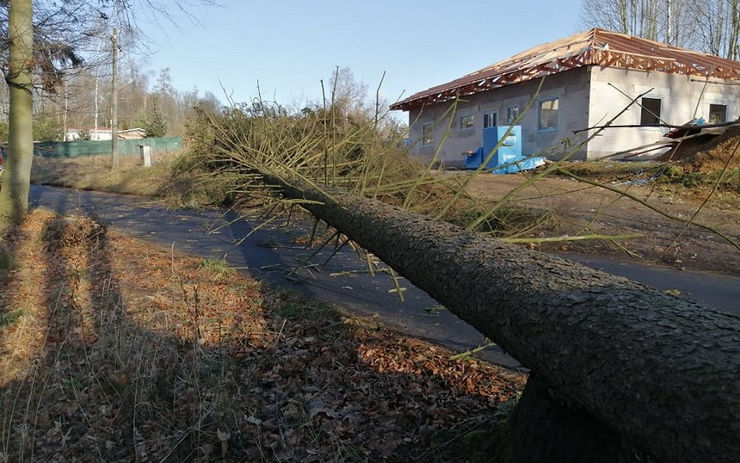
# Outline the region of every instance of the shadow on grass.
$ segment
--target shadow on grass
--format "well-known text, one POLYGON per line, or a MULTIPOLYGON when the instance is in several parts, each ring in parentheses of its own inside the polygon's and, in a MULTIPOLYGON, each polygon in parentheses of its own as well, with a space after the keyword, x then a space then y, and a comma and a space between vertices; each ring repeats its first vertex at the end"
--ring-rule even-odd
POLYGON ((330 307, 244 280, 226 266, 171 254, 168 250, 109 234, 104 226, 88 218, 67 219, 36 211, 22 230, 13 230, 3 243, 18 262, 15 271, 0 270, 5 291, 0 298, 0 314, 8 321, 0 330, 0 348, 5 358, 0 387, 0 461, 410 461, 485 461, 485 452, 477 454, 481 439, 489 444, 489 420, 499 404, 522 386, 523 378, 474 361, 450 361, 448 351, 390 332, 371 321, 351 320, 330 307), (19 306, 25 307, 16 320, 7 317, 19 306))

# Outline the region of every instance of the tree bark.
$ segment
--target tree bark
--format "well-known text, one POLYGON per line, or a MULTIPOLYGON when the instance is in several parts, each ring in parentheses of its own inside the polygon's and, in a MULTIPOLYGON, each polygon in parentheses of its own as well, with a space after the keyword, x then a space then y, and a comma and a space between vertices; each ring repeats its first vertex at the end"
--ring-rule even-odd
POLYGON ((0 191, 0 228, 20 221, 27 211, 30 186, 30 175, 33 156, 32 111, 33 107, 32 92, 31 70, 33 63, 33 41, 32 4, 31 0, 11 0, 10 5, 8 32, 9 36, 9 67, 6 79, 8 85, 10 109, 9 118, 8 150, 9 154, 0 191))
POLYGON ((740 44, 738 43, 740 40, 740 1, 736 0, 730 0, 729 5, 730 12, 729 29, 729 35, 727 49, 725 56, 729 59, 736 60, 740 57, 738 55, 740 52, 740 44))
POLYGON ((111 39, 112 43, 112 84, 111 107, 112 118, 111 121, 111 155, 112 157, 111 168, 115 169, 119 167, 118 145, 118 32, 117 28, 113 28, 113 31, 111 39))
POLYGON ((556 397, 552 397, 548 389, 533 373, 529 379, 521 398, 510 418, 499 429, 494 448, 494 461, 524 463, 630 463, 647 461, 647 455, 642 451, 633 447, 629 441, 582 410, 563 405, 556 397))
POLYGON ((303 206, 370 251, 495 342, 533 371, 559 404, 581 411, 664 462, 737 462, 740 455, 740 337, 740 317, 715 311, 621 278, 545 254, 533 252, 444 223, 431 220, 367 199, 329 189, 331 196, 300 181, 262 174, 268 183, 279 186, 285 196, 323 203, 303 206))

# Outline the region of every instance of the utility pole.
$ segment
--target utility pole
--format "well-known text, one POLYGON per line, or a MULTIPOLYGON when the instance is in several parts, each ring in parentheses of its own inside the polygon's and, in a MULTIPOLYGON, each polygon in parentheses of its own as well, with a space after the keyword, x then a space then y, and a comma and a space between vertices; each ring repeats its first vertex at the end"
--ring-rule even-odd
POLYGON ((112 41, 112 98, 111 107, 112 111, 111 132, 112 164, 112 168, 117 168, 119 164, 118 153, 118 145, 117 141, 118 137, 118 32, 117 28, 113 28, 112 41))

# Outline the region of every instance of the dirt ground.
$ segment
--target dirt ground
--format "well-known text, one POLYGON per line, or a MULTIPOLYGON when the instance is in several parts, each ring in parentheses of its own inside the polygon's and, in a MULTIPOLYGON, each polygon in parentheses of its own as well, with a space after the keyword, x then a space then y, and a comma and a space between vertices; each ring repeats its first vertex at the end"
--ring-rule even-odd
MULTIPOLYGON (((711 271, 740 275, 740 250, 728 240, 740 243, 740 210, 729 201, 710 201, 696 214, 707 193, 693 195, 673 193, 655 184, 634 185, 627 182, 613 182, 606 185, 634 196, 669 215, 685 220, 692 220, 692 225, 666 217, 635 201, 617 193, 562 177, 548 177, 516 193, 511 203, 548 211, 553 218, 537 233, 541 236, 561 236, 591 233, 614 235, 640 234, 635 239, 619 240, 618 244, 597 240, 550 243, 538 245, 539 249, 605 255, 686 269, 711 271), (724 234, 725 238, 697 224, 707 225, 724 234)), ((489 200, 499 199, 512 189, 526 181, 525 174, 508 175, 480 175, 471 184, 469 191, 475 196, 489 200)))

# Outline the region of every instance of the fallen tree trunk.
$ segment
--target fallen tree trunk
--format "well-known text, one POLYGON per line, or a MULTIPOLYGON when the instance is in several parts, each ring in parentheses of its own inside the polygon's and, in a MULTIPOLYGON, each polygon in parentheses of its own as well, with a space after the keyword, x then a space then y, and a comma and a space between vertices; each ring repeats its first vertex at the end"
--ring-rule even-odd
POLYGON ((565 405, 556 398, 552 397, 547 386, 537 377, 537 373, 531 373, 523 393, 511 416, 499 426, 496 441, 490 446, 494 462, 529 463, 634 463, 651 461, 644 450, 636 448, 635 444, 581 409, 565 405))
POLYGON ((740 317, 715 311, 627 280, 559 258, 522 249, 446 223, 427 219, 378 202, 332 190, 330 196, 306 183, 265 175, 266 182, 277 185, 286 197, 308 200, 305 208, 370 251, 495 342, 533 372, 552 397, 564 406, 582 411, 663 462, 738 462, 740 453, 740 317))

